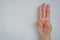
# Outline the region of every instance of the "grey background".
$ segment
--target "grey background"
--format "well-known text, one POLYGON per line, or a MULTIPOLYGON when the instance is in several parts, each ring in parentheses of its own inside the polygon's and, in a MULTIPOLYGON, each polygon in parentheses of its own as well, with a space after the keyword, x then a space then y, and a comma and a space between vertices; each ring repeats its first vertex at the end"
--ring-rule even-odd
POLYGON ((60 40, 60 24, 59 26, 60 22, 60 17, 59 19, 60 15, 60 0, 0 0, 0 40, 39 40, 40 39, 37 29, 36 23, 38 18, 38 14, 37 10, 39 10, 37 8, 43 3, 47 3, 48 5, 48 2, 51 6, 51 22, 53 26, 52 36, 51 34, 51 36, 52 40, 60 40))

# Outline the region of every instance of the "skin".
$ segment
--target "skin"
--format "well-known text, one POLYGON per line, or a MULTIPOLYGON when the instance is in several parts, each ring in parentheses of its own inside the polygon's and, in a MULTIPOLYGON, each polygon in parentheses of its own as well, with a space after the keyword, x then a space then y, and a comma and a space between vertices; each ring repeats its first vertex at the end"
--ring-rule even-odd
POLYGON ((38 28, 37 26, 41 39, 42 40, 51 40, 51 39, 50 35, 52 30, 52 26, 50 20, 50 5, 49 4, 45 4, 43 3, 39 8, 39 18, 37 24, 38 28))

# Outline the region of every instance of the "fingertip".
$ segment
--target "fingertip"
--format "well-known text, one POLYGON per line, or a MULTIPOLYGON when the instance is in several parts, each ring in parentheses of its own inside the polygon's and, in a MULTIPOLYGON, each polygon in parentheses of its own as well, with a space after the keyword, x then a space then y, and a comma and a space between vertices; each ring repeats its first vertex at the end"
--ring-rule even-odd
POLYGON ((50 4, 46 4, 48 5, 46 6, 50 8, 50 4))
POLYGON ((44 5, 45 5, 45 3, 41 4, 44 5))

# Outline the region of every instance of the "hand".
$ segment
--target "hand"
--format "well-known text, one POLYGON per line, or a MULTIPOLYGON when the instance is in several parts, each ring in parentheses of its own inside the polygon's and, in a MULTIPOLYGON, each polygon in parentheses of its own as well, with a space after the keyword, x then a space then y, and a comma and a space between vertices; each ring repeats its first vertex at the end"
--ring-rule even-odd
POLYGON ((50 5, 48 3, 47 5, 43 3, 41 7, 39 7, 39 18, 37 24, 38 28, 41 38, 41 40, 51 40, 50 37, 51 32, 52 30, 52 26, 50 22, 50 5))

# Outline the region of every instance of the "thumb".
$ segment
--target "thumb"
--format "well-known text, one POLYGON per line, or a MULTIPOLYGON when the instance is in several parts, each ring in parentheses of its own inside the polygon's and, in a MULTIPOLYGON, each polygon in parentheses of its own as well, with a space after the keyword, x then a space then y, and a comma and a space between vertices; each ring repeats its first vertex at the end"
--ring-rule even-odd
POLYGON ((49 29, 50 29, 50 32, 52 30, 52 26, 50 22, 45 22, 45 26, 49 29))

